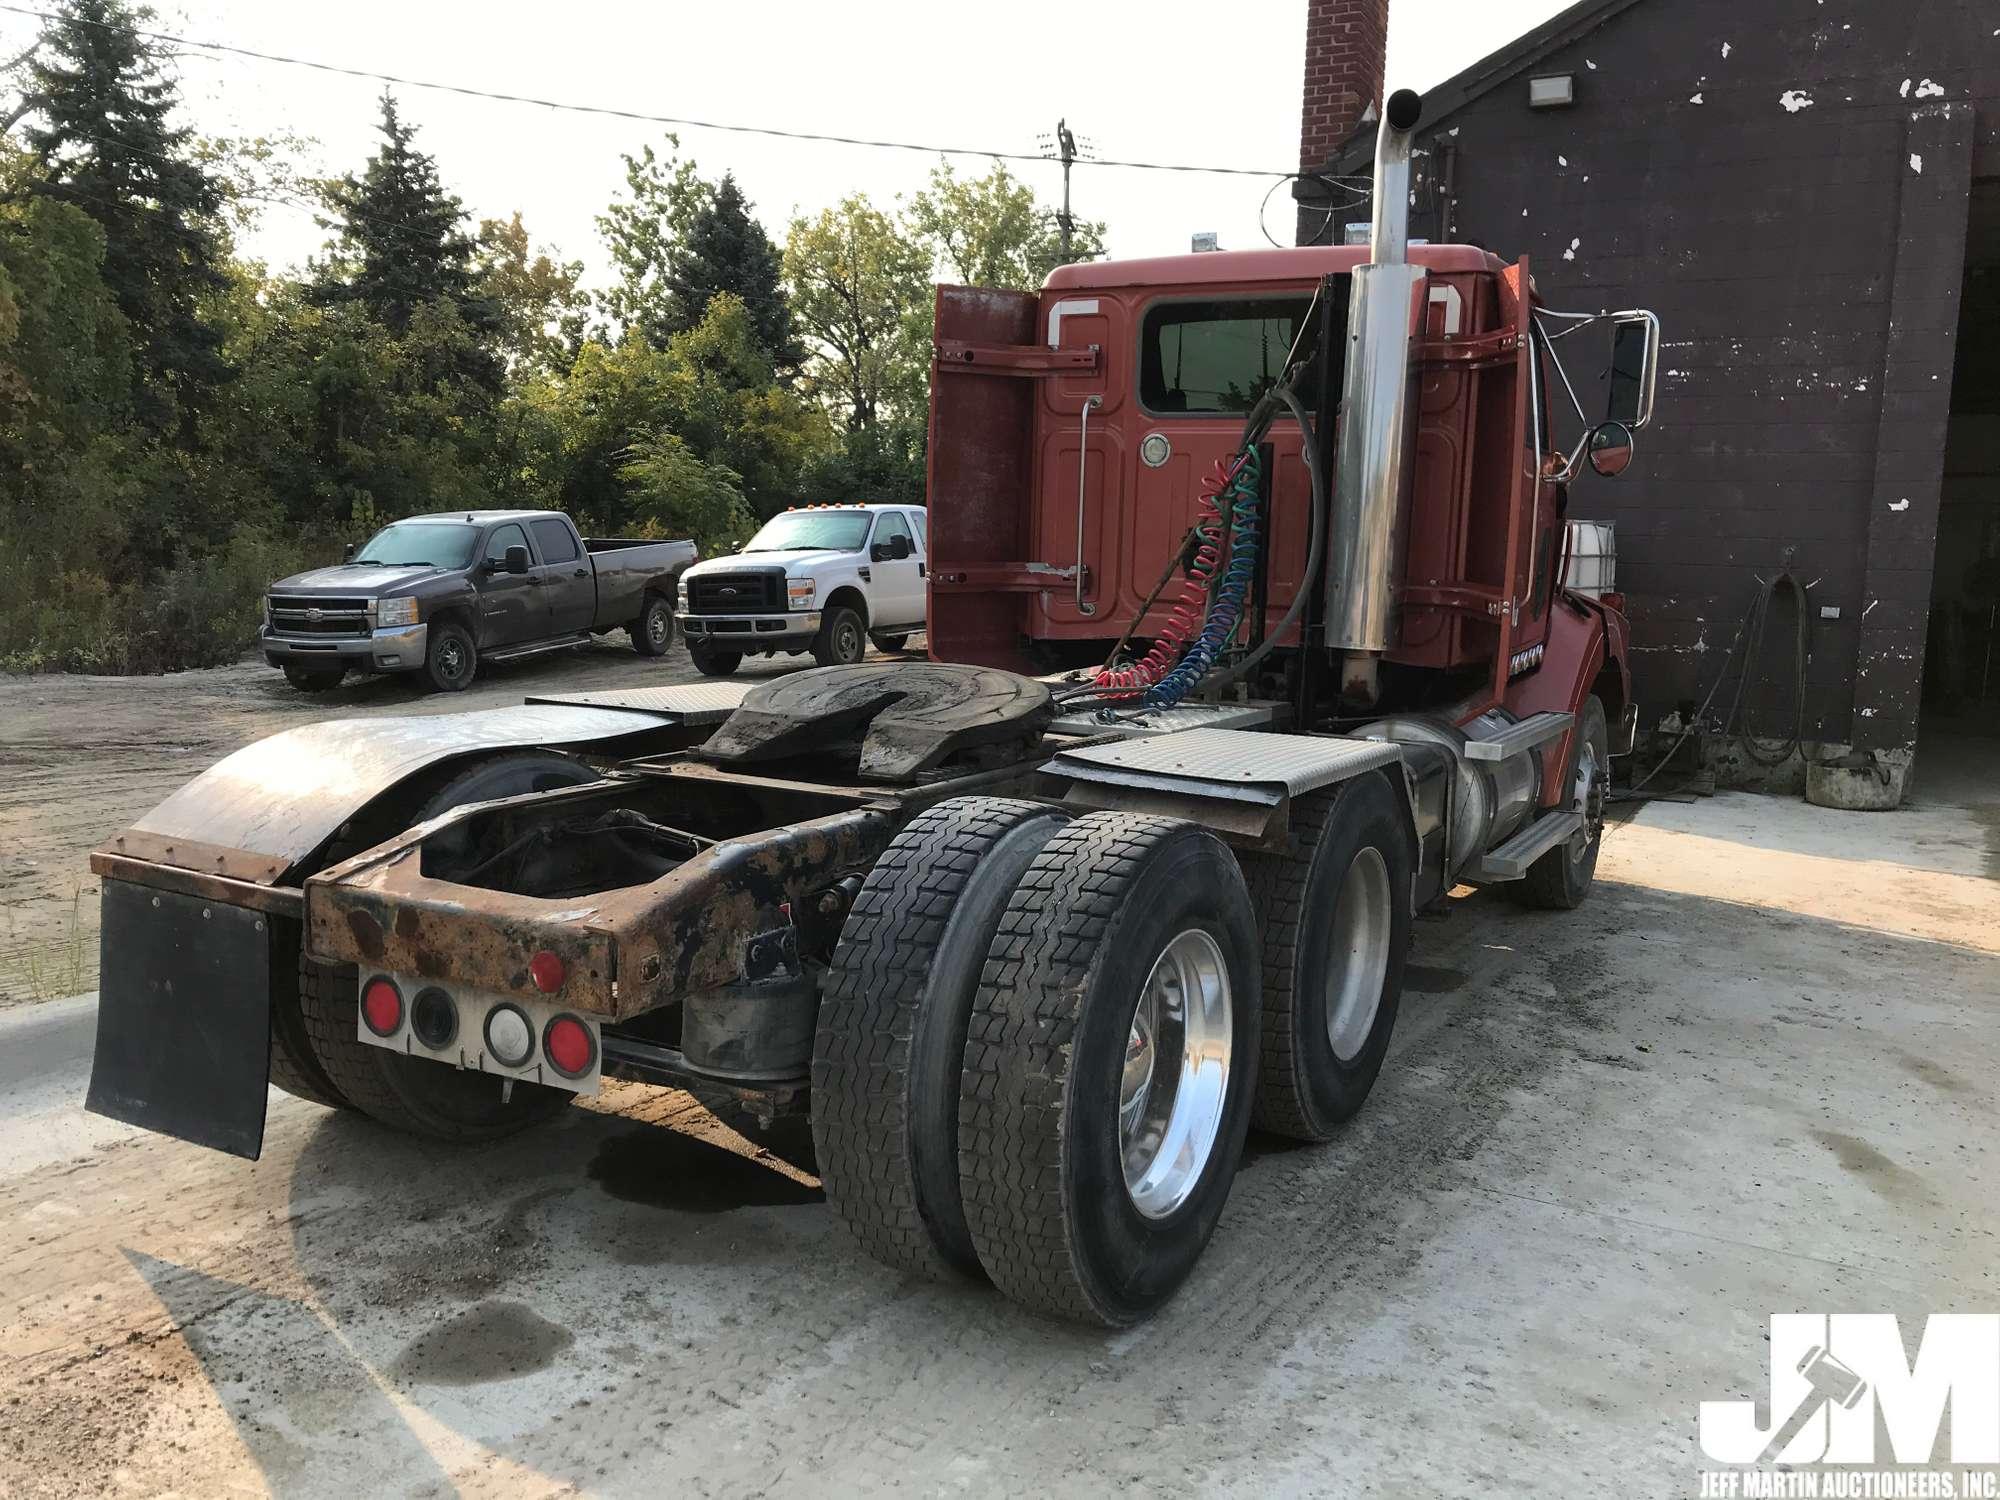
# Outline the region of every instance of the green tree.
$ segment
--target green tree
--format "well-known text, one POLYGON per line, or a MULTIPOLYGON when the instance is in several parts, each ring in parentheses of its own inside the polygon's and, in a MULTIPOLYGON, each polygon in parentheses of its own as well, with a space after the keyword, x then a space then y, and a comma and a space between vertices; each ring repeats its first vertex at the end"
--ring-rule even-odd
POLYGON ((629 489, 631 510, 645 529, 665 536, 694 538, 705 556, 725 551, 747 539, 758 523, 742 492, 740 476, 723 464, 700 460, 680 436, 663 432, 642 433, 626 450, 617 474, 629 489))
POLYGON ((679 139, 669 134, 665 158, 646 145, 638 156, 625 155, 626 191, 597 220, 618 279, 599 299, 601 308, 621 336, 643 338, 660 348, 683 324, 673 278, 673 255, 714 193, 699 176, 693 163, 678 160, 679 139))
POLYGON ((224 203, 218 184, 197 158, 192 133, 172 121, 178 90, 163 70, 165 52, 138 29, 151 13, 114 0, 63 0, 29 66, 33 115, 24 136, 38 161, 33 191, 80 209, 104 231, 102 278, 134 332, 134 402, 151 427, 192 437, 191 418, 232 372, 220 353, 221 335, 203 314, 203 302, 225 285, 217 223, 224 203))
POLYGON ((589 295, 581 289, 582 263, 558 261, 545 249, 534 249, 519 212, 507 220, 486 219, 480 225, 475 265, 480 291, 498 310, 501 322, 500 344, 514 373, 549 374, 569 369, 582 345, 589 305, 589 295))
MULTIPOLYGON (((459 200, 444 189, 433 157, 414 148, 415 129, 403 122, 392 94, 381 97, 381 145, 358 179, 351 174, 326 185, 326 198, 340 220, 334 258, 321 266, 317 298, 328 305, 355 304, 396 336, 407 332, 421 309, 439 302, 448 303, 476 342, 497 338, 503 325, 499 310, 484 292, 474 266, 475 244, 465 231, 466 214, 459 200)), ((498 362, 489 355, 473 361, 465 373, 495 388, 501 379, 498 362)))
POLYGON ((667 250, 668 318, 673 333, 685 332, 700 324, 716 294, 727 293, 737 298, 746 310, 757 341, 774 367, 781 371, 796 369, 803 357, 793 332, 790 310, 781 283, 781 254, 761 225, 750 215, 750 207, 731 175, 726 173, 710 194, 705 194, 681 234, 667 250))
MULTIPOLYGON (((941 274, 968 286, 1037 290, 1050 271, 1062 262, 1060 236, 1053 212, 1041 208, 1032 189, 997 159, 983 177, 959 177, 947 160, 933 169, 927 188, 913 197, 904 215, 909 233, 931 248, 941 274)), ((1071 260, 1086 261, 1103 255, 1106 226, 1100 222, 1079 222, 1073 226, 1071 260)))
POLYGON ((794 219, 784 249, 784 266, 793 315, 810 348, 806 368, 808 388, 853 429, 869 428, 882 420, 919 409, 924 401, 929 350, 918 335, 919 320, 930 297, 930 255, 897 224, 858 193, 812 218, 794 219))

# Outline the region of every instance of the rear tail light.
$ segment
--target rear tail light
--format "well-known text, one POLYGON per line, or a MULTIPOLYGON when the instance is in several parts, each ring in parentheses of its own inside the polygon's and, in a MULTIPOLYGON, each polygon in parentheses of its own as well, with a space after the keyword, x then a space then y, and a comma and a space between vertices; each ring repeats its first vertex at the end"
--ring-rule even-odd
POLYGON ((368 982, 362 992, 361 1009, 363 1021, 376 1036, 387 1037, 393 1035, 401 1026, 403 1015, 403 1003, 400 991, 394 982, 387 977, 379 976, 368 982))
POLYGON ((487 1049, 495 1061, 506 1067, 517 1068, 524 1066, 533 1055, 535 1043, 534 1031, 525 1013, 516 1005, 502 1003, 489 1011, 484 1024, 484 1037, 487 1049))
POLYGON ((529 964, 529 976, 539 991, 552 995, 562 988, 566 977, 565 968, 560 958, 550 950, 542 950, 534 955, 529 964))
POLYGON ((432 1050, 445 1050, 455 1041, 458 1029, 457 1007, 446 992, 435 987, 422 990, 412 1002, 410 1019, 411 1029, 418 1041, 432 1050))
POLYGON ((589 1073, 596 1060, 596 1042, 588 1026, 575 1016, 562 1014, 549 1022, 543 1037, 544 1051, 551 1065, 565 1077, 576 1078, 589 1073))

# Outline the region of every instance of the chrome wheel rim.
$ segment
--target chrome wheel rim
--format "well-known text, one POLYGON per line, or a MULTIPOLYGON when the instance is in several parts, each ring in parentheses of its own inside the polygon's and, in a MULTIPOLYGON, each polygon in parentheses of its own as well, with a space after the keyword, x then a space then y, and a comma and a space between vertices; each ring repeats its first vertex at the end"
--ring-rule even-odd
POLYGON ((1334 908, 1326 976, 1326 1030, 1333 1053, 1343 1063, 1353 1061, 1366 1046, 1379 1010, 1389 960, 1393 917, 1391 881, 1381 850, 1371 845, 1358 849, 1341 881, 1334 908))
POLYGON ((656 646, 663 644, 667 639, 670 623, 670 618, 664 609, 655 607, 649 614, 646 624, 647 633, 650 643, 656 646))
POLYGON ((441 644, 439 651, 439 667, 442 674, 450 679, 457 679, 462 673, 465 666, 465 652, 463 647, 456 639, 448 639, 441 644))
POLYGON ((1213 937, 1199 929, 1187 929, 1172 939, 1158 956, 1141 988, 1129 1027, 1119 1093, 1119 1131, 1125 1186, 1134 1205, 1146 1218, 1165 1218, 1184 1204, 1202 1179, 1220 1133, 1232 1060, 1233 998, 1225 958, 1213 937))
POLYGON ((1580 863, 1588 854, 1602 830, 1605 800, 1604 777, 1600 769, 1596 744, 1586 736, 1579 740, 1574 786, 1575 809, 1583 814, 1583 827, 1570 839, 1568 847, 1571 861, 1580 863))
POLYGON ((859 627, 847 621, 842 621, 837 631, 835 641, 837 655, 844 661, 851 662, 860 660, 864 653, 862 638, 862 632, 859 627))

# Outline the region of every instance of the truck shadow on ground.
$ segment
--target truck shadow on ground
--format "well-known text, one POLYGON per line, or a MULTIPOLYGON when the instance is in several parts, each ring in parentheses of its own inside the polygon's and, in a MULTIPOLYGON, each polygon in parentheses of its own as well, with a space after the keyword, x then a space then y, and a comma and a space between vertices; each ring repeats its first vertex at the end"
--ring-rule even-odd
MULTIPOLYGON (((395 1136, 351 1115, 323 1115, 307 1127, 272 1232, 290 1237, 296 1294, 242 1286, 127 1252, 174 1318, 271 1488, 286 1495, 447 1492, 472 1464, 519 1463, 554 1481, 602 1482, 605 1435, 649 1430, 671 1410, 681 1466, 755 1440, 776 1380, 794 1432, 849 1432, 862 1445, 902 1410, 965 1453, 1002 1454, 1020 1439, 1007 1410, 1046 1412, 1055 1452, 1105 1431, 1152 1422, 1170 1398, 1191 1484, 1230 1454, 1268 1453, 1273 1417, 1238 1410, 1238 1393, 1281 1364, 1301 1389, 1341 1377, 1346 1342, 1407 1298, 1435 1304, 1432 1264, 1463 1236, 1492 1235, 1535 1194, 1593 1210, 1633 1174, 1692 1203, 1714 1196, 1712 1120, 1797 1193, 1759 1205, 1770 1216, 1833 1203, 1830 1225, 1863 1233, 1872 1203, 1915 1215, 1910 1232, 1952 1233, 1950 1163, 1911 1133, 1899 1089, 1855 1086, 1878 1073, 1921 1088, 1933 1118, 1969 1128, 1978 1097, 1954 1071, 1947 1019, 1908 1032, 1896 994, 1967 994, 1991 955, 1645 887, 1601 882, 1591 911, 1527 920, 1506 903, 1478 897, 1420 932, 1395 1050, 1370 1105, 1325 1148, 1256 1137, 1215 1241, 1189 1287, 1151 1324, 1119 1334, 1048 1324, 978 1286, 936 1287, 872 1267, 835 1230, 805 1154, 734 1136, 674 1096, 639 1094, 623 1114, 574 1108, 548 1127, 488 1148, 452 1148, 395 1136), (1685 1104, 1699 1084, 1733 1101, 1722 1113, 1685 1104), (1175 1391, 1163 1398, 1143 1372, 1171 1368, 1175 1391), (1613 920, 1634 940, 1608 949, 1601 929, 1613 920)), ((1542 1265, 1545 1321, 1566 1329, 1606 1264, 1655 1257, 1676 1319, 1686 1290, 1654 1233, 1608 1228, 1542 1265)), ((1520 1316, 1502 1296, 1500 1321, 1477 1332, 1505 1353, 1520 1335, 1520 1316)), ((638 1455, 611 1476, 615 1489, 656 1471, 638 1455)))

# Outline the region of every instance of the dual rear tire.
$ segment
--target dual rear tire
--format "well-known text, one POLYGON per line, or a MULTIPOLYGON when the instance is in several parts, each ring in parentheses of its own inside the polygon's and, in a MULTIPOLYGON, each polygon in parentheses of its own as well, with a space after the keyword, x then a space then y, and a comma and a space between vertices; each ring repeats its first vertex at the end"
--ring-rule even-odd
POLYGON ((1139 1321, 1171 1295, 1193 1268, 1225 1205, 1250 1119, 1259 1008, 1256 925, 1237 860, 1215 836, 1186 822, 1120 813, 1093 813, 1072 821, 1040 804, 962 797, 926 812, 905 828, 869 877, 848 920, 822 1000, 813 1071, 815 1144, 830 1204, 867 1251, 893 1268, 946 1277, 983 1273, 1017 1301, 1059 1316, 1114 1326, 1139 1321))

